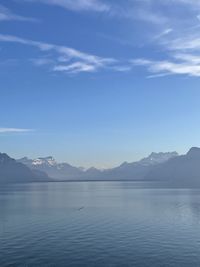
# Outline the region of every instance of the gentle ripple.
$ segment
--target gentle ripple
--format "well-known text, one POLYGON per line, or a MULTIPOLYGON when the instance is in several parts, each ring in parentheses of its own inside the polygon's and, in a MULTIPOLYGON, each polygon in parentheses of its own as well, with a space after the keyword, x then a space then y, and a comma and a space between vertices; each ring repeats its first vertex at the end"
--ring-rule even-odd
POLYGON ((166 266, 177 267, 200 266, 200 190, 196 189, 161 188, 152 184, 131 182, 84 182, 80 183, 56 183, 17 185, 4 186, 0 188, 0 267, 13 266, 34 266, 41 267, 66 266, 83 267, 92 266, 96 267, 101 266, 134 266, 149 267, 166 266))

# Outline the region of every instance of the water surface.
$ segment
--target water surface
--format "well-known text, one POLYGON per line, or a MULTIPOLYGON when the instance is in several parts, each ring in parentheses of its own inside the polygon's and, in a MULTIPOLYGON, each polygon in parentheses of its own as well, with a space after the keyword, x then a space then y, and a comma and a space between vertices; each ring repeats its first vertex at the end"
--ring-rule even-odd
POLYGON ((82 266, 142 266, 156 266, 200 266, 200 189, 161 188, 148 183, 126 182, 84 182, 78 183, 69 183, 20 184, 0 187, 0 266, 38 266, 73 266, 77 267, 82 266))

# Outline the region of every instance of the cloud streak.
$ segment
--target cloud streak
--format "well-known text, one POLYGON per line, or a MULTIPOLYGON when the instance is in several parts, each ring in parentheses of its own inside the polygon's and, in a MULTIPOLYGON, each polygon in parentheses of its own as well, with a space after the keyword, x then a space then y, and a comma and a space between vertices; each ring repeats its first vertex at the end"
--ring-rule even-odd
POLYGON ((100 57, 98 56, 82 52, 73 48, 52 44, 41 42, 25 39, 16 36, 0 34, 0 42, 18 43, 23 45, 32 46, 38 49, 43 53, 52 53, 48 58, 44 57, 42 58, 32 59, 36 66, 46 65, 50 67, 52 71, 68 73, 93 72, 98 71, 103 69, 112 70, 117 70, 117 66, 120 70, 120 62, 113 58, 100 57))
POLYGON ((0 34, 0 42, 16 43, 37 48, 40 52, 39 57, 29 60, 36 66, 49 68, 52 72, 71 74, 86 73, 93 73, 104 70, 104 71, 127 72, 133 71, 137 67, 144 67, 148 72, 148 77, 160 77, 168 75, 186 75, 200 77, 200 62, 198 54, 200 50, 199 16, 200 12, 200 2, 196 0, 169 0, 165 1, 161 0, 124 1, 115 2, 103 0, 20 0, 35 3, 40 3, 57 6, 71 10, 80 11, 107 12, 108 15, 121 17, 139 21, 140 24, 148 23, 147 30, 144 30, 145 37, 150 39, 141 47, 144 49, 150 44, 156 52, 156 58, 155 60, 153 50, 150 58, 141 58, 130 60, 118 60, 112 57, 103 57, 81 51, 64 45, 60 45, 26 39, 11 35, 0 34), (157 49, 162 49, 162 55, 157 53, 157 49))
POLYGON ((32 129, 28 129, 16 128, 1 128, 0 126, 0 133, 21 133, 32 132, 33 130, 32 129))
POLYGON ((110 6, 107 4, 99 0, 23 0, 23 1, 35 3, 41 3, 50 5, 57 6, 67 9, 75 11, 90 11, 101 12, 105 12, 110 10, 110 6))
POLYGON ((34 22, 39 21, 33 18, 30 18, 22 16, 15 14, 7 8, 2 5, 0 5, 0 21, 23 21, 34 22))
POLYGON ((168 75, 185 75, 197 77, 200 77, 200 56, 196 56, 189 54, 176 54, 174 55, 173 55, 171 60, 158 60, 140 59, 132 60, 132 64, 135 66, 144 66, 147 68, 148 72, 152 73, 154 75, 147 76, 151 78, 162 77, 168 75))
MULTIPOLYGON (((151 41, 150 43, 154 50, 150 57, 138 58, 131 61, 133 68, 141 67, 147 71, 147 77, 154 78, 163 77, 167 75, 182 75, 196 77, 200 77, 200 26, 199 22, 200 6, 200 1, 196 0, 170 0, 166 1, 160 0, 144 0, 140 2, 144 9, 143 14, 150 12, 155 15, 156 19, 151 21, 157 26, 158 33, 150 36, 151 41), (172 8, 174 12, 171 12, 172 8), (158 48, 160 52, 158 54, 158 48)), ((152 33, 154 33, 154 29, 152 26, 152 33)), ((145 45, 146 47, 149 43, 148 41, 145 45)))

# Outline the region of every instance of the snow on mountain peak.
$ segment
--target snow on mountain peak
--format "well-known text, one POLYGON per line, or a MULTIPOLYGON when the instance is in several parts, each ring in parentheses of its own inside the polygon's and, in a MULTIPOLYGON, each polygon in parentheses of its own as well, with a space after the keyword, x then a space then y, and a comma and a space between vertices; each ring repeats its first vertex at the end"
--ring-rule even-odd
POLYGON ((167 153, 161 152, 158 153, 152 152, 149 156, 141 160, 140 163, 147 165, 150 164, 157 164, 162 163, 170 159, 171 158, 178 156, 178 153, 176 152, 165 152, 167 153))
POLYGON ((54 166, 58 164, 57 163, 53 157, 49 156, 50 157, 40 158, 35 159, 32 161, 32 165, 36 166, 45 164, 46 165, 54 166))

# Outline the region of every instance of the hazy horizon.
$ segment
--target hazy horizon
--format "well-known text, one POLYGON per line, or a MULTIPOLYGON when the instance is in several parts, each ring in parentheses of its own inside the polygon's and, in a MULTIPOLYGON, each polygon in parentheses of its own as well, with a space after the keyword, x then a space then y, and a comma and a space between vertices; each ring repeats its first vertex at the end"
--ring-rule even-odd
MULTIPOLYGON (((34 156, 34 153, 33 156, 22 155, 22 156, 7 153, 6 151, 0 151, 0 153, 5 153, 15 159, 21 159, 25 157, 26 157, 29 159, 34 159, 52 157, 59 163, 67 163, 73 166, 78 167, 82 167, 86 169, 93 167, 100 169, 107 169, 116 167, 120 165, 125 162, 130 163, 139 161, 149 156, 150 156, 151 153, 160 153, 177 152, 179 156, 180 155, 184 155, 188 152, 191 147, 185 151, 183 152, 185 153, 180 153, 176 150, 168 151, 152 151, 147 154, 141 155, 141 157, 133 157, 133 159, 131 160, 127 160, 125 159, 121 161, 115 163, 115 165, 93 165, 77 165, 72 163, 69 155, 69 160, 64 159, 60 158, 60 159, 56 157, 52 154, 46 155, 40 155, 34 156)), ((192 146, 195 147, 197 146, 192 146)))

